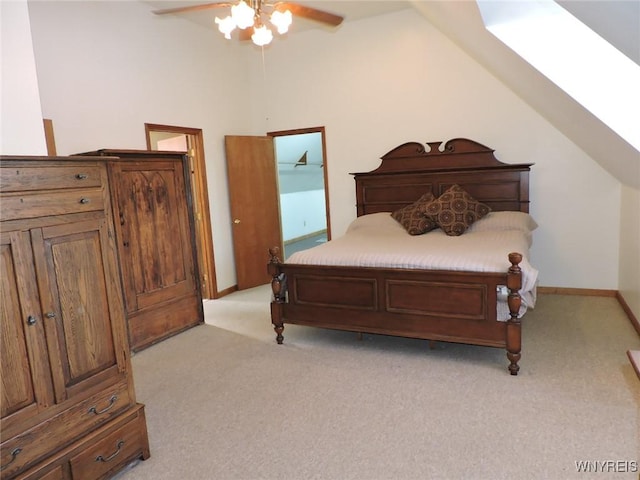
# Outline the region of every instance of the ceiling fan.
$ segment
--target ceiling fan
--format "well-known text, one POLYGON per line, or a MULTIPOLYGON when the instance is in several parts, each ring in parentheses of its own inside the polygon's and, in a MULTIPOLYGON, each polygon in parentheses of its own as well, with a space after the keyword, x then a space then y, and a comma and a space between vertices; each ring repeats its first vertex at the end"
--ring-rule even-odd
POLYGON ((270 21, 276 28, 279 34, 285 34, 292 22, 292 17, 296 16, 332 26, 337 26, 342 23, 343 17, 332 13, 296 3, 283 1, 274 3, 269 3, 262 0, 240 0, 233 2, 218 2, 157 10, 152 13, 160 15, 220 8, 231 8, 231 14, 221 19, 216 16, 215 21, 220 31, 227 39, 231 39, 231 32, 238 28, 240 32, 240 38, 244 40, 251 38, 256 45, 261 46, 269 44, 273 38, 273 34, 263 20, 263 15, 268 15, 270 21))

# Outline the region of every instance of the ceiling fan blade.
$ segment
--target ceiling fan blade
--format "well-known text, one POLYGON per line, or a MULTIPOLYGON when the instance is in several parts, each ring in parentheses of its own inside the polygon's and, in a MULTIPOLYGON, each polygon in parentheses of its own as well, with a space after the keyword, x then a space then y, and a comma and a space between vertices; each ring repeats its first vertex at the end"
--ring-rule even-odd
POLYGON ((306 6, 295 3, 285 2, 279 2, 274 5, 274 9, 281 11, 290 10, 293 16, 297 16, 333 26, 337 26, 341 24, 344 18, 338 15, 306 6))
POLYGON ((233 5, 233 3, 225 2, 217 2, 213 3, 210 3, 188 6, 172 8, 157 10, 153 11, 154 14, 159 15, 177 13, 181 13, 193 11, 197 11, 209 9, 214 8, 229 7, 233 5))

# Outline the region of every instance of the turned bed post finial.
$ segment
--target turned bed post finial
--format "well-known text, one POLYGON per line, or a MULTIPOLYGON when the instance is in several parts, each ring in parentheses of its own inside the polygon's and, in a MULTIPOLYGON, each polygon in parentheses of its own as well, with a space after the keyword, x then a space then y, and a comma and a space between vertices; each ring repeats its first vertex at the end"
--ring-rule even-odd
POLYGON ((277 344, 283 344, 283 336, 284 324, 282 320, 282 307, 286 300, 286 277, 281 271, 280 266, 281 262, 278 256, 280 251, 278 246, 269 249, 270 258, 267 267, 268 273, 272 276, 271 286, 273 294, 273 300, 271 303, 271 314, 272 322, 276 335, 277 344))
POLYGON ((272 277, 271 285, 275 301, 279 303, 284 302, 283 280, 283 276, 280 269, 281 262, 278 256, 280 251, 279 247, 273 247, 269 249, 270 259, 267 268, 268 272, 272 277))
POLYGON ((521 254, 511 252, 508 257, 511 264, 507 273, 508 303, 510 317, 507 321, 506 332, 506 340, 507 356, 510 362, 509 369, 511 375, 517 375, 520 368, 518 362, 521 357, 521 323, 518 317, 522 300, 519 291, 522 286, 522 272, 519 265, 523 258, 521 254))

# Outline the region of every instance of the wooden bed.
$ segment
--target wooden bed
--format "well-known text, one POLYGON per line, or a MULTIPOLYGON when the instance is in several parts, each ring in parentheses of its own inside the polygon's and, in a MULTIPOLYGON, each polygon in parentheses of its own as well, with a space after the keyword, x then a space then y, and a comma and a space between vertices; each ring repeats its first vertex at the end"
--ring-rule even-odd
MULTIPOLYGON (((519 292, 522 282, 521 253, 505 252, 511 266, 503 273, 483 273, 462 271, 309 265, 282 263, 278 257, 279 251, 273 247, 267 268, 272 278, 271 320, 275 330, 277 343, 282 344, 284 323, 358 332, 389 335, 505 348, 509 362, 508 371, 517 376, 521 354, 521 324, 518 315, 521 303, 519 292), (507 286, 510 319, 502 322, 497 319, 496 307, 498 286, 507 286)), ((504 164, 496 159, 492 149, 471 140, 459 138, 445 142, 430 142, 426 146, 413 142, 403 144, 384 155, 380 166, 371 172, 354 174, 358 216, 380 212, 390 212, 413 202, 429 190, 437 197, 454 184, 458 184, 476 199, 490 206, 493 211, 511 210, 529 213, 529 173, 531 164, 504 164)))

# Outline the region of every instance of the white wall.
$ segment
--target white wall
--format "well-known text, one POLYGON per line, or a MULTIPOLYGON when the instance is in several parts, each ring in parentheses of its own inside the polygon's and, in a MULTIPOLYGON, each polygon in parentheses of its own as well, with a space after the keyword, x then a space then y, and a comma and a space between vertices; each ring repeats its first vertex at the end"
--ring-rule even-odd
POLYGON ((0 154, 15 155, 46 155, 47 151, 43 123, 29 19, 26 1, 0 2, 0 57, 2 62, 0 72, 0 154))
POLYGON ((264 70, 260 50, 251 46, 230 46, 215 33, 179 20, 154 17, 145 4, 118 2, 36 2, 29 5, 44 116, 54 119, 58 149, 63 154, 98 148, 144 148, 144 122, 165 123, 204 129, 219 289, 235 284, 223 148, 223 134, 251 134, 322 125, 326 130, 332 235, 339 236, 355 216, 354 182, 349 172, 368 171, 378 166, 380 156, 407 140, 422 142, 467 137, 496 149, 497 158, 508 163, 534 162, 531 178, 532 214, 541 226, 535 234, 532 261, 540 270, 541 285, 562 287, 618 289, 619 275, 621 185, 575 145, 418 14, 410 10, 345 24, 335 33, 316 30, 277 40, 264 53, 264 70))
POLYGON ((289 193, 280 195, 280 201, 281 217, 287 220, 282 222, 282 234, 284 242, 327 229, 325 209, 325 194, 324 190, 312 190, 309 191, 289 193))

